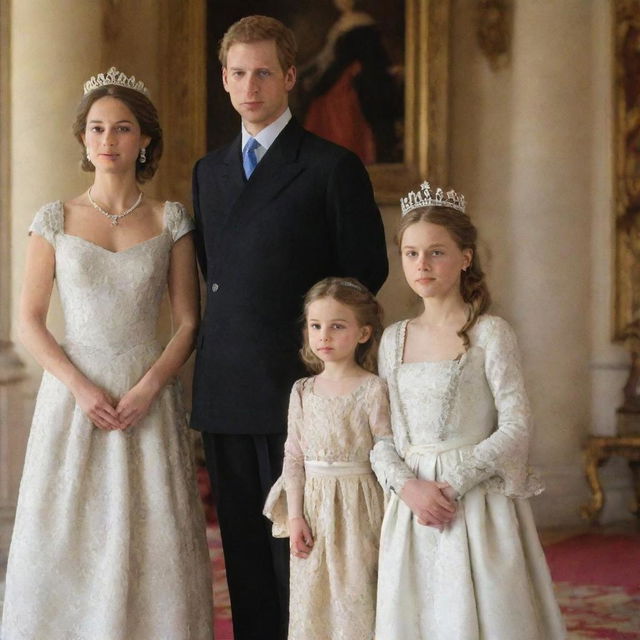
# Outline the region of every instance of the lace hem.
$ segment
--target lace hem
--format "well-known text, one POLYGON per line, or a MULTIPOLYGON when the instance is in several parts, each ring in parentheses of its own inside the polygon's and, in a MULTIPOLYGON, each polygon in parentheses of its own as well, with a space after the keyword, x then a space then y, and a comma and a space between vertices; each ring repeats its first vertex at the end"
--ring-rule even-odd
POLYGON ((287 496, 283 477, 280 476, 271 489, 267 497, 263 511, 263 515, 272 521, 272 536, 278 538, 289 538, 287 496))

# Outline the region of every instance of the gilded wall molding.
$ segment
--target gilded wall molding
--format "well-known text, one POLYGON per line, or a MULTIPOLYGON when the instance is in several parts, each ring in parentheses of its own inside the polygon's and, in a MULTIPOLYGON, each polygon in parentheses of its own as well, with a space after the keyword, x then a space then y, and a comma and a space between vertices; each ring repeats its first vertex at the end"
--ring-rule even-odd
POLYGON ((640 433, 640 0, 616 0, 613 6, 614 14, 614 182, 615 261, 614 280, 614 306, 613 311, 614 339, 623 341, 631 356, 631 366, 629 376, 624 388, 624 403, 618 410, 618 432, 640 433))
POLYGON ((615 128, 614 132, 615 162, 614 176, 615 212, 615 270, 614 339, 623 341, 636 353, 640 351, 640 0, 616 0, 614 4, 615 15, 614 20, 614 114, 615 128))
POLYGON ((418 185, 421 180, 428 177, 434 184, 447 185, 449 172, 449 68, 450 0, 406 0, 405 63, 405 121, 404 162, 396 164, 378 164, 367 167, 374 186, 376 199, 379 203, 397 205, 400 197, 418 185))

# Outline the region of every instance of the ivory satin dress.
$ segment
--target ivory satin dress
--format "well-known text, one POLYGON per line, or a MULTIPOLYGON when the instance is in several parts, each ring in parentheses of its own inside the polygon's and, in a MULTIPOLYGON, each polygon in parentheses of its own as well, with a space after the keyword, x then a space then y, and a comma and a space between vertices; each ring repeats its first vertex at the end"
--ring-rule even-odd
POLYGON ((381 447, 372 452, 372 467, 390 495, 382 526, 377 601, 376 640, 557 640, 565 637, 565 629, 527 498, 543 491, 540 482, 528 471, 527 458, 532 433, 529 406, 523 382, 515 336, 509 325, 497 316, 482 315, 469 333, 471 347, 455 361, 403 363, 407 320, 391 325, 383 335, 379 357, 380 376, 388 381, 395 447, 401 458, 394 459, 390 450, 381 447), (397 495, 407 478, 415 477, 447 482, 460 493, 455 519, 442 531, 419 524, 409 508, 397 495))
MULTIPOLYGON (((105 431, 94 427, 76 404, 74 396, 59 380, 45 371, 37 399, 24 467, 8 564, 1 640, 210 640, 212 636, 212 591, 204 519, 197 492, 186 417, 177 380, 164 387, 145 418, 126 431, 105 431)), ((70 359, 87 377, 118 399, 141 378, 163 351, 155 336, 160 303, 166 288, 171 246, 193 228, 182 204, 166 202, 163 231, 159 235, 116 254, 81 238, 65 234, 63 204, 58 201, 41 208, 29 229, 54 246, 56 280, 65 320, 66 336, 62 346, 70 359)))

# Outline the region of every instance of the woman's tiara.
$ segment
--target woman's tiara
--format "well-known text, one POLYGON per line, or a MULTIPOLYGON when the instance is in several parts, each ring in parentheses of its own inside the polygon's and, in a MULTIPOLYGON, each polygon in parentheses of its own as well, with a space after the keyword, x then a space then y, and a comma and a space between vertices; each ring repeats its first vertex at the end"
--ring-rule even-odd
POLYGON ((148 91, 142 81, 136 81, 134 76, 129 77, 114 66, 109 69, 106 73, 102 73, 92 77, 84 85, 84 95, 102 86, 116 85, 128 88, 139 92, 148 96, 148 91))
POLYGON ((425 181, 420 186, 420 190, 417 192, 411 191, 404 197, 400 199, 402 216, 414 209, 430 206, 437 206, 448 207, 463 213, 465 212, 466 203, 464 195, 456 193, 454 190, 450 190, 445 194, 441 188, 437 188, 435 193, 431 191, 431 187, 429 183, 425 181))

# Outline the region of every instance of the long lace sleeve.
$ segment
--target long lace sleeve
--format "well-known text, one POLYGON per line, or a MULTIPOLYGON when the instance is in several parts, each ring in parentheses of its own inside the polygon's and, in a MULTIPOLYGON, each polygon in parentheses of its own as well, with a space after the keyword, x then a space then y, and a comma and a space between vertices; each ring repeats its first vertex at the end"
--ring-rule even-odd
POLYGON ((378 384, 372 386, 370 405, 369 420, 374 443, 370 456, 372 467, 380 483, 386 491, 392 490, 399 493, 407 480, 415 477, 398 453, 395 446, 391 427, 388 394, 386 384, 380 379, 378 384))
POLYGON ((294 384, 291 392, 288 415, 288 433, 284 448, 284 458, 282 475, 287 497, 288 518, 303 516, 303 500, 305 477, 304 456, 301 444, 301 428, 303 419, 301 393, 303 381, 299 381, 294 384))
POLYGON ((487 438, 474 447, 461 463, 443 478, 462 495, 477 484, 484 481, 488 489, 493 489, 512 497, 527 497, 541 492, 543 488, 538 479, 529 472, 528 457, 532 428, 530 407, 525 389, 516 337, 508 322, 494 316, 485 346, 485 374, 494 399, 498 417, 496 430, 487 438))
POLYGON ((304 464, 304 457, 301 446, 302 406, 301 395, 303 380, 299 380, 293 386, 290 397, 288 421, 288 433, 284 449, 283 471, 280 477, 276 480, 267 497, 262 513, 273 522, 272 533, 274 537, 289 537, 288 522, 290 518, 303 515, 303 501, 305 477, 304 464))

